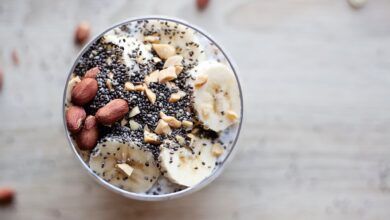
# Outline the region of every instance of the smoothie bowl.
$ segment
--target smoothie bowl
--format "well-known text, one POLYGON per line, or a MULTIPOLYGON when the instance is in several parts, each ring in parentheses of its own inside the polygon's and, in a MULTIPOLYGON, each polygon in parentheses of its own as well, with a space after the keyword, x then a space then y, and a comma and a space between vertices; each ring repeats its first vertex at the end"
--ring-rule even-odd
POLYGON ((162 200, 174 198, 196 191, 209 183, 219 175, 234 150, 241 126, 243 107, 241 90, 234 66, 219 46, 204 32, 182 21, 167 18, 145 17, 126 21, 112 27, 95 38, 83 49, 72 67, 65 87, 63 107, 64 123, 68 139, 73 150, 85 169, 99 182, 108 188, 127 197, 140 200, 162 200))

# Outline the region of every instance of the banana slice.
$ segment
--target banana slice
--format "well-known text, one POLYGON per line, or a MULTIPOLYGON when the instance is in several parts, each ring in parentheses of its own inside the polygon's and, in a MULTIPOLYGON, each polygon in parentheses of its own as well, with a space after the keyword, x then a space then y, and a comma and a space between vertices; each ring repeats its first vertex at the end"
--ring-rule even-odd
POLYGON ((240 95, 237 81, 234 74, 226 65, 213 61, 206 61, 200 63, 197 67, 193 68, 190 72, 195 79, 193 83, 194 85, 194 108, 200 121, 207 127, 217 132, 225 129, 239 120, 240 106, 240 95))
POLYGON ((68 108, 71 104, 71 94, 72 90, 77 83, 81 81, 80 77, 73 74, 71 77, 71 78, 68 83, 66 93, 66 101, 65 103, 68 108))
MULTIPOLYGON (((200 61, 204 60, 205 56, 203 51, 203 47, 200 43, 195 31, 181 24, 176 23, 168 21, 158 20, 151 20, 144 24, 145 29, 144 33, 149 33, 147 32, 158 34, 159 38, 158 44, 168 44, 176 48, 176 53, 183 56, 184 65, 193 65, 200 61)), ((145 36, 146 39, 150 36, 145 36)))
POLYGON ((104 142, 98 144, 92 153, 89 163, 90 168, 98 175, 106 181, 122 189, 133 192, 145 192, 150 189, 157 180, 160 175, 160 172, 156 164, 152 153, 142 149, 135 144, 122 141, 113 138, 109 138, 104 142), (128 165, 133 169, 130 176, 128 173, 123 172, 123 163, 128 165))
POLYGON ((150 63, 153 57, 152 53, 150 52, 150 48, 148 49, 142 41, 140 41, 133 37, 129 37, 126 33, 122 31, 118 28, 110 31, 103 36, 103 42, 107 43, 111 43, 119 47, 123 48, 123 52, 122 57, 124 64, 129 67, 132 72, 139 71, 142 69, 139 65, 144 65, 150 63))
POLYGON ((212 142, 208 139, 204 139, 196 138, 193 143, 194 149, 192 152, 189 148, 181 147, 181 148, 172 142, 166 143, 166 142, 159 147, 161 151, 159 156, 160 164, 161 169, 164 176, 174 183, 185 186, 190 187, 195 185, 199 183, 211 174, 215 166, 216 161, 216 157, 212 153, 212 142))

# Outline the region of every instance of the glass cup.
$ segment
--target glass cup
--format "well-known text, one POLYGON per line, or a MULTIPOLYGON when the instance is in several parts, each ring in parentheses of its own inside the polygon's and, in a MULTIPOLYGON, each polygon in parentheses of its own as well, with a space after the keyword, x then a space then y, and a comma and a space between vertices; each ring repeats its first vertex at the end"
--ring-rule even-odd
POLYGON ((209 34, 197 27, 179 19, 159 16, 147 16, 143 17, 138 17, 129 19, 114 25, 93 38, 90 42, 86 44, 77 57, 69 72, 65 87, 63 99, 63 120, 66 136, 69 142, 69 144, 77 159, 83 168, 85 170, 99 183, 110 190, 125 197, 137 200, 150 201, 155 201, 168 200, 188 195, 203 188, 217 178, 222 172, 226 165, 232 158, 237 149, 236 145, 242 125, 243 115, 243 103, 242 90, 237 72, 237 68, 230 56, 227 55, 226 50, 222 50, 221 46, 213 40, 213 38, 209 34), (79 59, 87 50, 90 46, 107 32, 117 27, 139 21, 142 20, 160 20, 174 22, 188 27, 196 31, 202 37, 201 41, 210 43, 214 46, 213 50, 218 50, 221 60, 231 68, 235 75, 239 89, 241 106, 239 121, 233 127, 229 128, 228 132, 222 132, 225 134, 225 138, 229 139, 227 146, 228 151, 210 175, 198 184, 194 186, 183 189, 183 190, 167 194, 158 195, 130 192, 119 188, 107 182, 94 173, 92 171, 84 161, 82 154, 71 137, 66 125, 65 110, 65 105, 67 97, 67 84, 79 59))

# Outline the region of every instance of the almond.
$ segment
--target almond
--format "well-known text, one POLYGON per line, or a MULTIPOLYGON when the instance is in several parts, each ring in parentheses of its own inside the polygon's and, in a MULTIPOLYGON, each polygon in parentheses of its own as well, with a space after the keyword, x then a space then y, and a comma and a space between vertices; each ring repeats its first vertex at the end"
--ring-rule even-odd
POLYGON ((98 138, 98 129, 97 122, 95 116, 90 115, 86 118, 84 126, 78 135, 77 134, 76 140, 78 147, 82 150, 90 150, 94 148, 96 146, 98 138))
POLYGON ((96 78, 96 77, 100 72, 99 68, 97 67, 95 67, 90 69, 85 73, 84 77, 87 78, 96 78))
POLYGON ((198 10, 202 11, 203 10, 208 6, 209 0, 196 0, 196 3, 198 10))
POLYGON ((162 83, 176 79, 177 77, 175 70, 175 67, 171 66, 172 67, 169 67, 160 71, 159 78, 159 82, 162 83))
POLYGON ((168 123, 161 119, 158 122, 158 123, 155 130, 156 133, 161 135, 164 134, 166 135, 171 133, 172 131, 168 124, 168 123))
POLYGON ((7 204, 11 202, 12 202, 13 199, 15 194, 15 190, 14 189, 2 187, 1 189, 0 187, 0 204, 7 204))
POLYGON ((176 51, 174 47, 168 44, 152 44, 152 47, 153 49, 161 59, 165 60, 174 55, 175 55, 176 51))
POLYGON ((73 134, 79 132, 81 129, 83 124, 86 117, 86 113, 84 109, 82 107, 76 106, 70 106, 66 113, 66 121, 68 130, 73 134))
POLYGON ((236 121, 237 120, 239 116, 234 111, 230 110, 226 113, 227 118, 232 121, 236 121))
POLYGON ((182 124, 181 121, 177 120, 175 117, 171 116, 167 116, 165 113, 161 112, 160 113, 160 118, 166 122, 170 127, 175 128, 180 128, 182 124))
POLYGON ((125 85, 125 90, 128 91, 134 91, 135 89, 134 83, 133 85, 131 82, 126 82, 125 85))
POLYGON ((144 142, 152 144, 159 144, 162 142, 159 139, 159 138, 156 134, 149 131, 145 129, 144 132, 144 142))
POLYGON ((89 78, 85 78, 75 85, 71 93, 71 99, 74 104, 79 105, 84 105, 88 103, 93 100, 97 93, 98 87, 98 83, 96 79, 89 78))
POLYGON ((129 112, 128 102, 122 99, 114 99, 107 104, 103 107, 98 110, 96 114, 96 118, 98 122, 104 125, 110 125, 119 120, 126 114, 129 112))
POLYGON ((156 94, 149 89, 145 84, 144 86, 146 95, 149 100, 152 104, 154 104, 156 100, 156 94))
POLYGON ((1 69, 0 70, 0 92, 2 90, 3 84, 3 79, 4 81, 3 77, 3 73, 1 69))
POLYGON ((183 69, 182 62, 183 58, 184 57, 180 55, 176 55, 168 58, 165 62, 163 68, 174 67, 177 75, 180 74, 183 69))
POLYGON ((216 157, 219 157, 221 154, 222 156, 222 154, 224 150, 220 144, 217 143, 213 145, 212 148, 212 155, 216 157))
POLYGON ((198 75, 195 80, 194 84, 196 87, 200 87, 204 85, 207 81, 208 80, 208 76, 204 74, 200 74, 202 75, 198 75))
POLYGON ((89 23, 85 21, 79 23, 77 27, 76 26, 74 41, 75 39, 75 43, 81 45, 85 43, 88 39, 90 35, 91 28, 89 23))
POLYGON ((116 164, 115 167, 116 168, 121 172, 128 177, 130 177, 134 170, 134 168, 129 165, 125 163, 121 163, 123 164, 116 164))
POLYGON ((144 39, 145 42, 155 43, 159 41, 160 40, 159 36, 151 35, 147 36, 145 36, 144 39))

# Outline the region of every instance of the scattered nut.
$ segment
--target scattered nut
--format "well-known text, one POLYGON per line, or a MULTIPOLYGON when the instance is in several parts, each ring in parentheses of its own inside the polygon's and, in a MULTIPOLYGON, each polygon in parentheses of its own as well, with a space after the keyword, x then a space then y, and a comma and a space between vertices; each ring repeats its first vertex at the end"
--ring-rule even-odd
POLYGON ((140 112, 139 108, 140 107, 136 106, 133 108, 132 109, 129 114, 129 116, 130 118, 135 116, 139 114, 140 112))
POLYGON ((170 96, 169 100, 167 100, 171 103, 177 102, 180 98, 180 95, 177 93, 172 93, 170 96))
POLYGON ((354 8, 357 9, 359 9, 363 7, 367 2, 367 0, 348 0, 349 5, 354 8))
POLYGON ((177 78, 177 76, 175 72, 175 68, 173 67, 168 67, 168 68, 161 70, 159 76, 159 82, 162 83, 169 81, 170 81, 177 78))
POLYGON ((172 93, 170 96, 170 97, 168 101, 171 103, 177 102, 179 100, 186 95, 186 93, 182 91, 178 91, 177 93, 172 93))
POLYGON ((145 91, 145 87, 142 85, 137 85, 134 87, 134 91, 145 91))
POLYGON ((217 143, 213 145, 211 150, 213 155, 213 156, 218 157, 221 155, 222 155, 223 151, 224 151, 221 145, 217 143))
POLYGON ((87 78, 96 78, 96 77, 100 72, 99 68, 97 67, 95 67, 90 69, 85 73, 84 77, 87 78))
POLYGON ((11 55, 12 61, 14 65, 19 65, 20 61, 18 53, 16 49, 13 49, 11 55))
POLYGON ((196 3, 198 10, 202 11, 208 6, 209 0, 196 0, 196 3))
POLYGON ((193 126, 193 122, 185 120, 183 121, 182 122, 183 127, 187 128, 188 129, 192 128, 193 126))
POLYGON ((204 85, 207 81, 208 80, 208 76, 204 74, 201 74, 197 76, 194 83, 195 87, 200 87, 204 85))
POLYGON ((125 85, 125 87, 124 87, 126 91, 134 91, 135 90, 135 86, 130 82, 126 82, 125 85))
POLYGON ((112 83, 111 79, 107 79, 106 81, 106 85, 109 91, 112 91, 113 90, 112 83))
POLYGON ((181 122, 174 117, 172 116, 167 116, 165 113, 161 112, 160 113, 160 118, 169 124, 170 127, 176 128, 180 128, 181 126, 181 122))
POLYGON ((176 135, 175 138, 180 145, 183 146, 186 144, 185 138, 179 135, 176 135))
POLYGON ((182 62, 183 58, 181 55, 176 55, 168 58, 165 62, 163 68, 174 67, 177 75, 183 70, 182 62))
POLYGON ((110 72, 107 74, 108 78, 112 80, 114 76, 115 75, 111 72, 110 72))
POLYGON ((154 63, 158 63, 162 61, 161 59, 157 57, 153 57, 152 59, 154 63))
POLYGON ((93 100, 97 93, 98 87, 98 83, 96 79, 89 78, 85 78, 76 84, 72 90, 71 95, 71 99, 74 104, 79 105, 81 106, 86 104, 93 100))
POLYGON ((98 110, 96 114, 96 118, 98 122, 104 125, 110 125, 119 120, 126 114, 129 112, 128 102, 122 99, 115 99, 113 100, 112 100, 107 104, 103 107, 98 110))
POLYGON ((0 70, 0 91, 1 91, 3 86, 4 76, 2 75, 4 75, 1 69, 0 70))
POLYGON ((8 204, 12 202, 14 198, 15 194, 15 190, 11 188, 1 187, 0 190, 0 204, 8 204))
POLYGON ((156 95, 157 94, 153 93, 146 85, 144 86, 146 95, 149 100, 152 104, 154 104, 156 100, 156 95))
POLYGON ((120 123, 121 123, 121 125, 122 127, 127 126, 125 125, 129 122, 124 118, 123 118, 120 123))
POLYGON ((155 43, 159 42, 160 39, 159 36, 151 35, 147 36, 145 36, 144 39, 145 42, 155 43))
POLYGON ((155 134, 151 132, 150 132, 145 129, 144 132, 144 140, 146 143, 155 144, 159 144, 162 142, 158 139, 160 138, 155 134))
POLYGON ((160 73, 159 70, 155 70, 157 71, 154 71, 148 75, 145 76, 145 83, 148 85, 153 82, 158 82, 159 77, 160 73))
POLYGON ((131 130, 137 130, 141 128, 141 125, 135 121, 134 120, 130 120, 129 123, 131 130))
POLYGON ((77 146, 82 150, 90 150, 94 148, 96 146, 98 138, 98 129, 97 122, 95 116, 94 116, 89 115, 85 120, 85 122, 84 126, 76 138, 77 146))
POLYGON ((75 32, 75 37, 74 39, 76 44, 82 45, 83 44, 87 41, 90 35, 91 28, 90 27, 89 23, 85 21, 82 22, 77 25, 75 32))
POLYGON ((227 118, 232 121, 233 121, 237 120, 239 116, 235 112, 230 110, 231 111, 227 111, 226 114, 227 118))
POLYGON ((162 135, 162 134, 166 135, 171 133, 172 131, 170 127, 167 122, 163 121, 165 120, 160 119, 155 130, 156 133, 162 135))
POLYGON ((175 55, 176 51, 174 47, 168 44, 152 44, 152 47, 160 58, 164 60, 165 60, 174 55, 175 55))
POLYGON ((121 163, 123 164, 116 164, 115 167, 121 172, 128 177, 130 177, 132 173, 134 170, 134 168, 129 165, 125 163, 121 163))
POLYGON ((79 132, 81 129, 83 124, 86 117, 86 113, 84 109, 82 107, 74 106, 70 106, 66 113, 66 121, 69 132, 73 134, 79 132))

